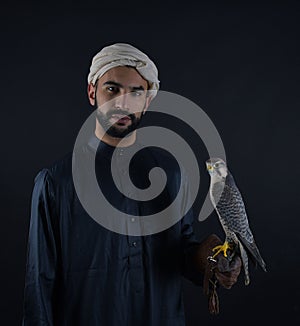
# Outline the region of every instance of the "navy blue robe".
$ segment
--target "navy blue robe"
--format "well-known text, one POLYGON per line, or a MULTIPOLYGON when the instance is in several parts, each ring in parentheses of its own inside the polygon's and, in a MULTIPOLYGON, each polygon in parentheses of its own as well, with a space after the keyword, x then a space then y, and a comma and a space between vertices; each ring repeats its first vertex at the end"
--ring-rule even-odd
MULTIPOLYGON (((193 215, 191 210, 180 220, 166 230, 152 235, 140 236, 122 235, 106 229, 89 216, 82 206, 75 190, 72 175, 72 152, 47 169, 41 170, 35 179, 32 201, 24 298, 24 313, 23 324, 30 326, 38 325, 77 326, 125 326, 181 326, 185 324, 182 290, 182 276, 185 272, 186 254, 190 248, 198 245, 192 230, 193 215)), ((114 148, 102 142, 98 148, 94 138, 83 148, 83 154, 88 157, 92 150, 97 152, 95 164, 97 179, 107 194, 107 199, 129 214, 137 215, 154 212, 165 207, 175 198, 181 179, 179 171, 168 156, 152 148, 143 150, 140 157, 134 161, 130 169, 131 177, 138 187, 148 186, 147 172, 154 166, 160 166, 167 171, 168 183, 161 195, 147 203, 139 202, 127 197, 114 187, 110 174, 110 160, 114 148)), ((195 282, 201 283, 201 275, 196 274, 195 282)))

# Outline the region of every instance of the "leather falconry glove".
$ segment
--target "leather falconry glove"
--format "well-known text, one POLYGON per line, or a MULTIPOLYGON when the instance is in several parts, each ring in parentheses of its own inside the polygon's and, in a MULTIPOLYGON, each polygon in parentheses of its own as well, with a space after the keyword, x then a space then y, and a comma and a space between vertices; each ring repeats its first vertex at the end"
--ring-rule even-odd
POLYGON ((227 258, 221 253, 214 257, 212 249, 216 246, 222 244, 222 242, 220 238, 214 234, 212 234, 202 241, 195 254, 195 262, 198 270, 204 273, 203 288, 204 294, 208 296, 209 302, 209 310, 211 314, 219 314, 219 301, 217 293, 217 288, 218 284, 227 289, 230 289, 237 281, 241 270, 242 264, 240 257, 237 254, 228 252, 229 254, 227 258))

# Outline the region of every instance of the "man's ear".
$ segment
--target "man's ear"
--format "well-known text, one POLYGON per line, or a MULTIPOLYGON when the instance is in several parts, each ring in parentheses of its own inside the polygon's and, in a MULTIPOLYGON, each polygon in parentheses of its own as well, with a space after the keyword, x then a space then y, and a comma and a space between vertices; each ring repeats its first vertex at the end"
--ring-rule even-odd
POLYGON ((88 98, 91 105, 94 106, 95 104, 96 91, 96 87, 90 83, 87 88, 88 98))
POLYGON ((143 114, 142 112, 143 116, 146 112, 146 111, 148 108, 151 102, 154 97, 153 95, 149 94, 146 98, 145 106, 143 110, 143 114))

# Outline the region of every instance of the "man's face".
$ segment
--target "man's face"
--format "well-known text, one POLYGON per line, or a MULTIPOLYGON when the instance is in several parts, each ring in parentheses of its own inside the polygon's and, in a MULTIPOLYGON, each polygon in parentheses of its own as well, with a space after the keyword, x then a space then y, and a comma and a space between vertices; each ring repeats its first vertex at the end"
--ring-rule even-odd
POLYGON ((108 135, 113 137, 120 138, 124 137, 137 128, 141 120, 142 112, 146 110, 149 104, 150 99, 147 95, 148 84, 134 68, 121 66, 113 68, 107 71, 103 76, 99 78, 95 87, 91 86, 89 88, 90 103, 97 107, 96 116, 98 121, 101 126, 108 135), (92 92, 94 92, 94 98, 92 98, 92 92))

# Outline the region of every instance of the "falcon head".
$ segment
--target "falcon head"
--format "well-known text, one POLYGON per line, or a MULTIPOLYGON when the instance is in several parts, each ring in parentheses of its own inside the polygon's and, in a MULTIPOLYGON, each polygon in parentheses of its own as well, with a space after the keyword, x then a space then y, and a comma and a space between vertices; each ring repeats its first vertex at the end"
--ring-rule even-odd
POLYGON ((228 173, 227 167, 225 162, 222 159, 218 158, 211 158, 206 161, 206 166, 209 173, 212 178, 221 179, 225 179, 228 173))

